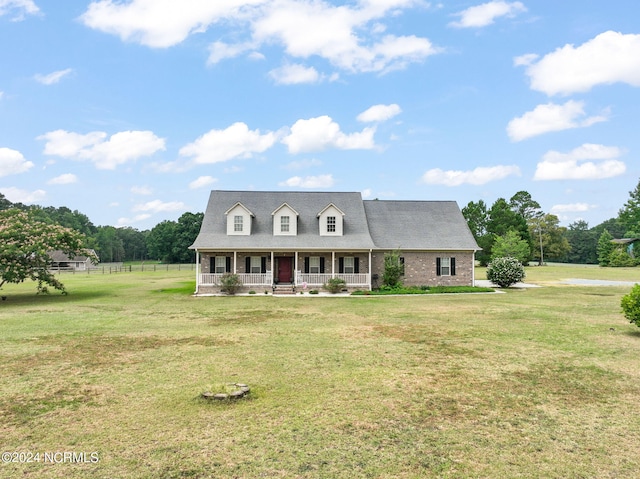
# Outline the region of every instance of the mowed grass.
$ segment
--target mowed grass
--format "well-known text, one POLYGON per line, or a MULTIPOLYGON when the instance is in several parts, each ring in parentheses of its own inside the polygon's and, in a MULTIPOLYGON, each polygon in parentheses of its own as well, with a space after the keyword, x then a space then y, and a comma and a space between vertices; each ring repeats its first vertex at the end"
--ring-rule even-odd
MULTIPOLYGON (((635 478, 640 468, 638 449, 640 441, 640 329, 628 323, 620 312, 620 298, 631 288, 552 285, 552 269, 528 268, 529 276, 544 275, 549 286, 496 294, 461 294, 395 297, 279 297, 263 296, 193 298, 193 272, 155 272, 62 276, 70 295, 36 296, 34 284, 6 285, 1 292, 9 298, 0 304, 0 442, 2 451, 59 452, 98 452, 98 463, 0 464, 0 477, 47 478, 370 478, 635 478), (212 402, 200 398, 201 393, 231 383, 248 383, 251 395, 236 402, 212 402)), ((579 278, 584 269, 565 267, 569 277, 579 278)))

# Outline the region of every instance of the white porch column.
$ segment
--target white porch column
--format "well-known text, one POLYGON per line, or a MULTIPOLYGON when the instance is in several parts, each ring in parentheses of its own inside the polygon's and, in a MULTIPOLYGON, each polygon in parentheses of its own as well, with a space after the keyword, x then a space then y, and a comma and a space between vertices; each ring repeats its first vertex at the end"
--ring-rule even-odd
POLYGON ((234 251, 233 254, 233 274, 237 274, 237 251, 234 251))
POLYGON ((196 250, 196 287, 195 294, 197 295, 199 291, 200 277, 200 255, 199 250, 196 250))
POLYGON ((472 279, 472 286, 475 286, 475 252, 474 250, 471 254, 471 261, 472 279))
POLYGON ((293 283, 295 285, 297 285, 297 281, 298 277, 297 278, 298 266, 298 256, 299 256, 297 251, 294 251, 294 264, 293 283))
POLYGON ((368 270, 368 284, 370 292, 372 289, 372 251, 370 248, 368 258, 368 265, 369 263, 368 270))
POLYGON ((275 269, 274 257, 274 253, 275 252, 271 251, 270 256, 271 272, 271 276, 270 280, 272 286, 274 283, 274 278, 276 273, 274 269, 275 269))
POLYGON ((335 251, 332 251, 332 278, 336 277, 335 276, 335 251))

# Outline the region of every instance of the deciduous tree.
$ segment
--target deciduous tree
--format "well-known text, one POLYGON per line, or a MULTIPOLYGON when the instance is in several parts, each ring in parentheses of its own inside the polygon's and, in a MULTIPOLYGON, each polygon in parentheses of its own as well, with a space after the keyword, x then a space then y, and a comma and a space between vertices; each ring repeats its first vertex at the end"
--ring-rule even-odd
POLYGON ((0 212, 0 287, 6 283, 19 283, 30 279, 38 282, 37 291, 47 293, 47 285, 66 293, 64 286, 50 271, 52 260, 49 253, 56 250, 61 251, 70 257, 90 253, 84 250, 84 244, 85 238, 78 232, 70 229, 36 220, 29 213, 12 208, 0 212))

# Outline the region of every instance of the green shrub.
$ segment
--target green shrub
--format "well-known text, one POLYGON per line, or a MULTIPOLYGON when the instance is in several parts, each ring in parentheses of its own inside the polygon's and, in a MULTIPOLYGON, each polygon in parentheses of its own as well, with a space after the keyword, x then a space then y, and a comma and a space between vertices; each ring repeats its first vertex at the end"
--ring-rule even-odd
POLYGON ((230 273, 226 273, 221 276, 220 280, 221 286, 221 291, 226 293, 230 295, 234 295, 239 289, 242 285, 240 278, 237 274, 230 273))
POLYGON ((346 283, 344 279, 340 278, 330 278, 322 287, 331 293, 335 294, 339 292, 346 287, 346 283))
POLYGON ((621 304, 625 317, 632 323, 633 323, 640 327, 640 284, 635 284, 631 291, 626 295, 622 297, 621 304))
POLYGON ((400 252, 398 251, 389 252, 384 254, 384 268, 382 280, 384 286, 395 287, 402 285, 401 277, 404 272, 404 266, 401 261, 400 252))
POLYGON ((632 257, 628 254, 624 248, 617 247, 613 249, 610 253, 608 258, 609 262, 608 265, 611 267, 632 267, 637 265, 636 259, 632 257))
POLYGON ((523 280, 525 276, 524 266, 516 259, 512 257, 502 257, 494 259, 488 266, 486 273, 488 279, 493 283, 501 287, 508 287, 523 280))

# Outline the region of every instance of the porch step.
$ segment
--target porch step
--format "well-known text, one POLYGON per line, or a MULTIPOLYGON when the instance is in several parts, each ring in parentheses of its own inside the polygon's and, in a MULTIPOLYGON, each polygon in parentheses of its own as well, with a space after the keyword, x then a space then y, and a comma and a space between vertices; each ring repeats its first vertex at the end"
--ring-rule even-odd
POLYGON ((279 295, 282 294, 295 294, 295 290, 293 285, 289 284, 278 284, 280 285, 275 285, 273 292, 273 294, 279 295))

